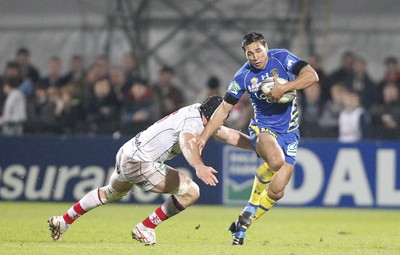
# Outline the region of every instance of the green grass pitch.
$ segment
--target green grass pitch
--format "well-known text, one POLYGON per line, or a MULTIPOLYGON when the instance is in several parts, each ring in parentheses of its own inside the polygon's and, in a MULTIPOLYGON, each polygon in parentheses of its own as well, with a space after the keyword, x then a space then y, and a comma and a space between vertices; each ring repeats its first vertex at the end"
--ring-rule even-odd
POLYGON ((0 203, 0 254, 30 254, 86 255, 91 254, 123 255, 128 254, 152 255, 187 254, 193 255, 202 254, 212 255, 216 254, 249 255, 272 254, 296 255, 331 254, 372 254, 400 254, 400 210, 335 209, 323 208, 290 208, 277 206, 253 224, 249 230, 243 246, 231 246, 230 241, 230 233, 227 229, 230 223, 235 220, 242 207, 207 206, 195 205, 160 225, 156 230, 158 243, 153 246, 146 246, 131 239, 130 229, 155 209, 158 205, 122 204, 112 204, 95 209, 76 221, 60 242, 55 242, 51 240, 46 221, 49 216, 63 214, 72 204, 60 203, 5 202, 0 203))

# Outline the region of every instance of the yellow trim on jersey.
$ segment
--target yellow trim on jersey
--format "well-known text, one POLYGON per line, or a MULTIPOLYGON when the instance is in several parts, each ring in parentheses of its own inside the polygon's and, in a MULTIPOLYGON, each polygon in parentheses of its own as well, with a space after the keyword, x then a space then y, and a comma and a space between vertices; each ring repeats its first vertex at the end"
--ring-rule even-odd
POLYGON ((261 128, 261 131, 258 126, 254 125, 250 125, 250 128, 252 128, 256 134, 257 136, 261 133, 262 133, 266 132, 270 134, 275 138, 279 137, 278 136, 276 133, 269 129, 264 127, 265 128, 261 128))
POLYGON ((288 132, 290 132, 294 130, 298 129, 299 125, 299 112, 296 106, 296 100, 295 100, 293 101, 292 102, 292 106, 293 106, 291 114, 291 121, 289 123, 288 132))

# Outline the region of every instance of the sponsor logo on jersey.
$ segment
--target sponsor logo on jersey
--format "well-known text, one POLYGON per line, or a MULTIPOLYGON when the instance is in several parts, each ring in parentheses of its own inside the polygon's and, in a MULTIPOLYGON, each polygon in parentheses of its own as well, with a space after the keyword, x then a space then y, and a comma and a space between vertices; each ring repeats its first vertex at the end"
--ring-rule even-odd
POLYGON ((228 89, 228 91, 236 95, 238 95, 236 94, 240 91, 240 87, 239 85, 236 81, 232 81, 229 86, 228 89))
POLYGON ((296 155, 298 146, 298 142, 292 142, 294 143, 290 143, 287 148, 287 155, 295 157, 296 155))
POLYGON ((261 75, 261 79, 264 80, 270 77, 271 76, 267 73, 264 73, 266 74, 261 75))
POLYGON ((159 166, 159 170, 158 168, 159 172, 165 172, 166 168, 166 164, 161 163, 159 166))
POLYGON ((250 81, 251 84, 254 85, 258 83, 258 78, 257 77, 253 77, 250 81))
POLYGON ((247 86, 247 88, 248 92, 253 93, 254 93, 258 92, 260 88, 261 82, 260 82, 258 77, 253 77, 250 81, 251 85, 247 86))
POLYGON ((259 128, 258 126, 254 125, 250 125, 250 128, 253 129, 257 136, 258 135, 261 133, 265 133, 264 132, 268 133, 274 137, 275 138, 279 137, 278 136, 276 133, 269 129, 265 127, 259 128))
POLYGON ((273 68, 270 72, 270 77, 273 77, 278 78, 279 76, 279 74, 277 68, 273 68))
POLYGON ((285 66, 286 66, 290 69, 292 66, 296 61, 294 58, 289 55, 288 55, 286 59, 285 60, 285 66))

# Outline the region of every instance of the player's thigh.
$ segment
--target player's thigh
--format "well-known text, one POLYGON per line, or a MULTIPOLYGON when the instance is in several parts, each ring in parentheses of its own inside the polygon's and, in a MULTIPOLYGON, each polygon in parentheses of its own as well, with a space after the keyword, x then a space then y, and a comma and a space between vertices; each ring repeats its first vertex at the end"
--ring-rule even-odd
POLYGON ((260 133, 257 138, 256 149, 257 154, 267 162, 271 169, 271 170, 276 171, 281 167, 284 162, 284 155, 282 150, 280 146, 275 137, 268 133, 260 133))
POLYGON ((130 170, 134 168, 135 163, 130 160, 126 155, 124 155, 122 148, 120 148, 116 155, 116 160, 115 169, 111 176, 109 182, 108 186, 109 185, 115 190, 119 192, 128 192, 132 189, 133 185, 134 185, 132 181, 128 180, 124 174, 125 171, 132 171, 130 170))
POLYGON ((129 192, 132 188, 133 187, 133 183, 129 182, 121 173, 116 170, 115 170, 111 176, 109 183, 113 189, 119 192, 129 192))
POLYGON ((127 156, 120 150, 117 155, 116 172, 118 178, 112 178, 114 184, 127 188, 130 186, 126 182, 130 183, 146 191, 152 191, 159 183, 164 182, 168 174, 170 167, 164 164, 159 162, 147 161, 138 161, 131 158, 127 156))

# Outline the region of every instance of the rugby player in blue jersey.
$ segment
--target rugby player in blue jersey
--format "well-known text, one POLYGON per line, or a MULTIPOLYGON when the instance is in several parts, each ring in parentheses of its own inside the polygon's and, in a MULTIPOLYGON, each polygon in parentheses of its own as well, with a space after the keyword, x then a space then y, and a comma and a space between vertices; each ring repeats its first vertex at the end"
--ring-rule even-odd
POLYGON ((209 138, 221 125, 240 98, 247 91, 254 109, 254 116, 249 125, 249 130, 252 144, 258 156, 266 161, 258 168, 255 175, 252 193, 247 204, 239 215, 238 220, 232 223, 229 228, 232 233, 232 245, 243 245, 247 229, 253 221, 261 216, 273 206, 275 202, 283 197, 285 188, 291 177, 294 168, 298 143, 300 138, 299 128, 299 112, 295 99, 288 103, 278 103, 280 98, 287 92, 307 88, 318 82, 319 78, 315 70, 306 62, 285 49, 269 49, 265 39, 261 33, 252 32, 244 36, 242 45, 247 61, 235 74, 229 86, 223 101, 214 113, 198 140, 198 146, 202 149, 209 138), (274 78, 274 88, 266 94, 260 88, 262 81, 271 77, 279 77, 290 81, 282 85, 274 78))

